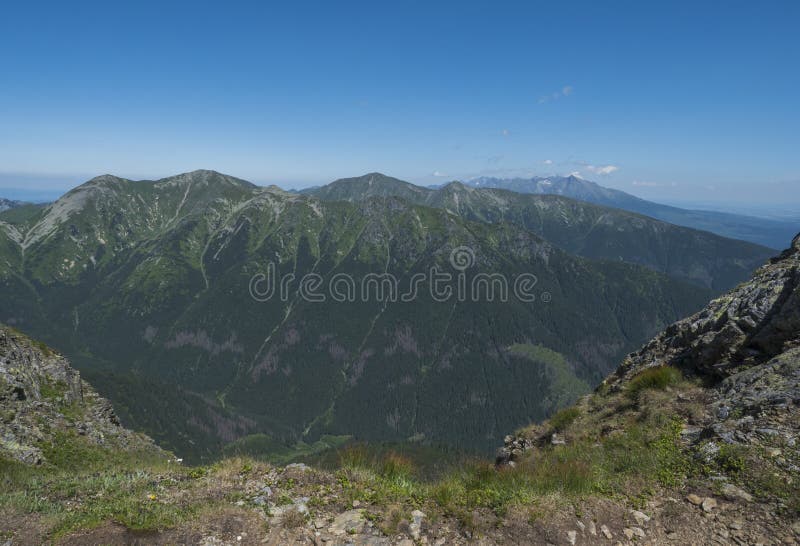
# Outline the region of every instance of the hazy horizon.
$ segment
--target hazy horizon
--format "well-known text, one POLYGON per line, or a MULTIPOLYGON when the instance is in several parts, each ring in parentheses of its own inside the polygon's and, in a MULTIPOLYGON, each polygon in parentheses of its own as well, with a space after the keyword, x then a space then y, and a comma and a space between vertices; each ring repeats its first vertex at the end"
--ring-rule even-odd
POLYGON ((206 167, 259 183, 296 189, 377 170, 422 185, 481 176, 506 177, 579 173, 583 178, 651 200, 740 206, 800 204, 800 166, 797 162, 797 139, 800 42, 784 38, 793 34, 800 6, 792 1, 757 6, 741 1, 718 6, 693 3, 601 5, 591 1, 552 5, 515 1, 492 7, 478 3, 444 3, 394 6, 358 2, 305 8, 242 3, 235 10, 201 4, 52 5, 44 19, 35 5, 10 5, 0 26, 0 44, 9 54, 2 62, 6 77, 0 89, 0 196, 13 191, 52 196, 103 172, 134 179, 153 179, 206 167))
MULTIPOLYGON (((642 192, 630 191, 626 188, 613 188, 650 201, 686 209, 725 212, 788 222, 800 222, 800 195, 795 202, 785 197, 783 201, 773 202, 752 201, 745 203, 723 199, 715 200, 684 200, 679 198, 659 197, 652 197, 642 192)), ((109 173, 61 178, 51 176, 39 178, 28 175, 12 175, 0 172, 0 198, 36 203, 44 203, 54 201, 71 189, 101 174, 117 174, 109 173), (23 180, 29 182, 29 187, 13 186, 14 180, 23 180)), ((278 181, 263 181, 251 180, 233 173, 222 173, 240 178, 261 186, 276 185, 287 190, 298 190, 328 184, 335 180, 323 181, 299 185, 290 185, 282 184, 278 181)), ((122 177, 134 180, 157 180, 182 173, 173 173, 163 176, 128 176, 122 177)), ((389 173, 383 173, 427 188, 436 185, 402 178, 389 173)), ((477 177, 465 177, 438 183, 445 183, 456 180, 469 180, 477 177)), ((559 174, 544 174, 525 177, 542 176, 567 176, 559 174)), ((361 175, 367 173, 353 173, 342 178, 361 175)), ((601 181, 584 178, 606 187, 601 181)))

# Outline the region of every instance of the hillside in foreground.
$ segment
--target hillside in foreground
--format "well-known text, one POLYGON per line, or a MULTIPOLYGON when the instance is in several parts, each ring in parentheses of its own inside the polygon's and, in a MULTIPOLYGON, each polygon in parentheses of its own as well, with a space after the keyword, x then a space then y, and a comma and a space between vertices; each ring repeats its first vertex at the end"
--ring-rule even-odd
POLYGON ((0 337, 0 370, 2 374, 3 443, 0 503, 0 535, 15 544, 66 543, 122 543, 277 544, 294 543, 423 544, 510 543, 595 544, 675 543, 795 544, 800 537, 800 452, 798 448, 800 391, 800 235, 789 249, 755 273, 754 278, 710 303, 704 310, 671 326, 624 362, 596 391, 548 420, 507 437, 496 463, 458 460, 445 475, 426 479, 413 459, 395 452, 377 455, 367 447, 351 446, 339 452, 337 469, 319 470, 299 463, 277 468, 251 459, 233 458, 205 467, 185 467, 141 437, 118 428, 105 403, 92 397, 88 386, 79 382, 58 354, 4 328, 0 337), (8 449, 9 440, 39 452, 41 457, 20 456, 20 449, 8 449))

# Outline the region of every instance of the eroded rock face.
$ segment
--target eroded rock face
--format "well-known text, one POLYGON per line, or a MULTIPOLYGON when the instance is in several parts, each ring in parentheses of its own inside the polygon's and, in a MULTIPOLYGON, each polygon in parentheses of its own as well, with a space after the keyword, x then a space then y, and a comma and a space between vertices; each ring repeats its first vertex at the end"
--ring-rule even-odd
POLYGON ((44 461, 43 447, 55 441, 59 433, 78 435, 97 445, 107 445, 122 449, 145 447, 156 449, 149 438, 132 432, 121 426, 110 403, 99 395, 81 379, 79 372, 71 367, 66 359, 46 347, 7 327, 0 325, 0 455, 29 464, 37 464, 44 461))
POLYGON ((606 381, 612 388, 619 387, 625 380, 651 366, 672 365, 690 373, 712 376, 720 380, 757 365, 762 365, 792 348, 800 346, 800 234, 790 248, 758 270, 750 281, 743 283, 725 295, 710 302, 708 306, 696 314, 673 324, 639 351, 628 356, 616 374, 606 381))
POLYGON ((668 365, 680 368, 685 374, 704 377, 710 384, 707 394, 708 409, 693 436, 694 443, 707 442, 706 448, 713 450, 723 443, 757 445, 780 454, 781 446, 793 452, 800 438, 800 293, 800 234, 790 248, 758 270, 752 279, 712 302, 703 311, 672 325, 639 351, 628 356, 616 373, 605 382, 613 390, 622 389, 633 376, 650 367, 668 365))

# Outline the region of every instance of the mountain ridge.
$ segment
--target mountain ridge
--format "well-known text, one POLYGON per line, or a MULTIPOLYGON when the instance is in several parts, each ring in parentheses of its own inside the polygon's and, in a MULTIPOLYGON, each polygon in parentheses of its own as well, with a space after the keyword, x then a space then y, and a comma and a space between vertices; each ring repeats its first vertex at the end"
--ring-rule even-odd
POLYGON ((522 193, 563 195, 598 204, 631 211, 679 225, 713 232, 723 236, 745 240, 779 250, 788 245, 799 226, 791 223, 723 212, 686 209, 654 202, 634 196, 623 191, 604 187, 594 182, 572 175, 565 177, 560 176, 504 179, 493 177, 480 177, 464 182, 475 187, 506 189, 522 193))
POLYGON ((424 188, 390 177, 372 174, 333 182, 328 186, 307 190, 307 194, 326 200, 354 202, 369 196, 396 196, 420 205, 445 209, 472 221, 493 222, 512 222, 546 239, 571 253, 595 259, 620 260, 649 267, 680 279, 718 290, 724 290, 747 278, 755 267, 771 256, 774 251, 751 243, 732 240, 712 234, 670 224, 638 214, 557 195, 518 194, 509 190, 475 188, 459 182, 451 182, 436 189, 424 188))

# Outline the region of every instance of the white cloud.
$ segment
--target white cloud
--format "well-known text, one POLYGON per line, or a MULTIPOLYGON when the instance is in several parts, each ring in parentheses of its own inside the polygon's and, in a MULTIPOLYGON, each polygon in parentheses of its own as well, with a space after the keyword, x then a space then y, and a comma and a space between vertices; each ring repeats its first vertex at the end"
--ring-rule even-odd
POLYGON ((580 171, 574 171, 570 173, 569 176, 573 176, 578 178, 582 178, 580 171))
POLYGON ((613 173, 619 170, 619 167, 614 165, 604 165, 598 166, 590 165, 586 165, 585 169, 594 174, 605 176, 613 173))
POLYGON ((557 100, 563 97, 567 97, 573 94, 574 88, 570 85, 564 85, 560 90, 547 95, 543 95, 539 97, 538 102, 540 104, 548 103, 548 102, 557 100))
POLYGON ((543 164, 548 165, 552 165, 553 163, 553 161, 549 159, 547 159, 543 161, 543 164))
POLYGON ((448 175, 437 170, 432 173, 432 176, 437 177, 447 177, 448 175))

